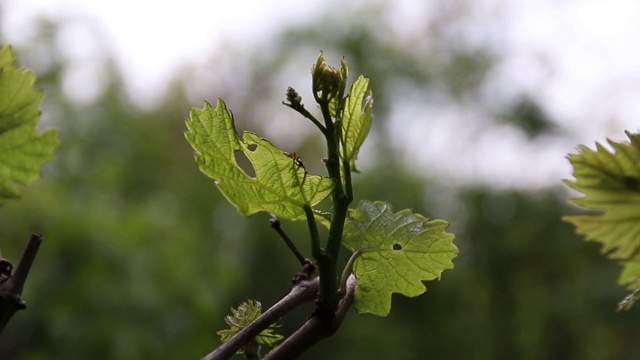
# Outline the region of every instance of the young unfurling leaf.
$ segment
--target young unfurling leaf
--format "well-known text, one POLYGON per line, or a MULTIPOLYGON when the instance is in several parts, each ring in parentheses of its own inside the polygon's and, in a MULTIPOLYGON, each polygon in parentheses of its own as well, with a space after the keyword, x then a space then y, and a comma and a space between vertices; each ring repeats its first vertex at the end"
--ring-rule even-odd
POLYGON ((371 128, 372 120, 373 101, 371 91, 368 89, 369 79, 361 75, 351 87, 349 94, 346 100, 341 124, 342 148, 341 156, 343 161, 349 161, 353 170, 356 171, 355 164, 355 160, 359 151, 371 128))
POLYGON ((355 295, 355 306, 359 313, 369 313, 380 316, 388 315, 391 308, 391 297, 394 292, 410 297, 418 296, 427 290, 422 281, 439 279, 442 271, 453 268, 452 260, 458 253, 458 249, 453 243, 454 235, 445 231, 449 224, 442 220, 429 220, 408 210, 393 213, 390 205, 386 203, 362 201, 356 210, 351 210, 344 229, 344 245, 356 254, 353 272, 358 280, 355 295))
POLYGON ((307 174, 305 168, 295 161, 291 157, 268 141, 250 132, 245 132, 242 138, 237 134, 231 113, 227 109, 225 104, 220 98, 215 108, 206 102, 203 109, 192 109, 187 125, 186 137, 196 152, 196 161, 201 171, 215 180, 218 187, 225 196, 241 213, 248 216, 260 211, 264 211, 274 214, 282 219, 296 220, 305 219, 304 207, 315 205, 329 195, 333 187, 333 182, 330 178, 307 174), (251 163, 256 176, 249 176, 238 164, 235 158, 235 152, 242 152, 251 163))
MULTIPOLYGON (((228 341, 239 332, 261 316, 262 314, 262 306, 260 302, 255 300, 250 300, 241 303, 237 309, 231 308, 232 315, 228 315, 225 317, 225 321, 231 328, 219 331, 216 333, 221 336, 221 340, 223 343, 228 341)), ((279 326, 273 324, 261 332, 255 339, 255 343, 258 345, 264 345, 272 348, 278 342, 283 339, 283 336, 275 333, 275 329, 279 326)), ((245 349, 241 349, 237 353, 243 353, 245 349)))

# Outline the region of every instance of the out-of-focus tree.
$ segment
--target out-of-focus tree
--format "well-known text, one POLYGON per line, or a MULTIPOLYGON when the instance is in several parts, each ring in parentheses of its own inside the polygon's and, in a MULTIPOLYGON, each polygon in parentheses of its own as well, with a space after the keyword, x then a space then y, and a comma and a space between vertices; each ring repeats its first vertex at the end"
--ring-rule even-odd
MULTIPOLYGON (((197 358, 217 345, 216 331, 225 327, 223 316, 242 299, 257 298, 267 307, 289 290, 291 275, 298 271, 296 263, 283 261, 287 251, 261 214, 247 221, 228 205, 193 164, 192 152, 183 137, 186 108, 222 96, 231 104, 240 127, 257 129, 283 148, 302 156, 310 172, 322 172, 317 138, 308 132, 288 133, 291 122, 301 121, 280 104, 289 84, 302 91, 306 71, 321 48, 330 56, 347 56, 353 72, 370 75, 376 102, 370 157, 363 158, 362 174, 356 176, 359 197, 380 199, 436 217, 452 218, 452 232, 459 234, 461 253, 447 282, 432 285, 426 296, 417 300, 394 298, 395 308, 387 320, 364 316, 346 321, 339 333, 303 357, 307 359, 388 358, 401 359, 440 358, 475 358, 633 359, 640 351, 632 314, 616 315, 615 305, 625 292, 613 286, 618 269, 601 259, 595 246, 581 242, 559 216, 567 211, 557 188, 522 193, 498 191, 492 188, 454 189, 446 184, 455 180, 418 172, 409 166, 420 149, 404 154, 391 144, 387 123, 399 100, 433 102, 445 101, 497 114, 495 123, 503 127, 505 118, 533 138, 546 133, 551 122, 533 101, 506 103, 503 109, 484 103, 479 90, 496 58, 490 51, 458 41, 445 19, 463 20, 464 15, 447 8, 443 16, 434 15, 425 32, 405 41, 395 37, 377 8, 362 16, 324 17, 304 28, 293 29, 254 51, 227 49, 217 52, 207 67, 193 68, 181 75, 164 101, 154 110, 140 110, 126 99, 118 70, 108 64, 106 89, 93 103, 78 105, 62 97, 61 78, 66 66, 54 45, 58 25, 49 26, 22 51, 27 62, 36 55, 49 60, 38 76, 45 93, 43 119, 60 129, 62 141, 55 163, 47 166, 47 176, 35 184, 21 202, 7 204, 0 217, 0 239, 22 239, 30 230, 44 232, 46 239, 23 297, 30 308, 6 329, 0 347, 4 359, 48 359, 197 358), (292 84, 290 78, 299 75, 302 80, 292 84)), ((306 232, 303 223, 286 223, 287 231, 307 254, 306 232)), ((3 244, 3 254, 18 255, 21 244, 3 244)), ((282 332, 292 331, 296 324, 283 323, 282 332)), ((303 321, 307 312, 301 311, 297 320, 303 321)), ((428 122, 431 114, 420 114, 428 122)))
MULTIPOLYGON (((195 189, 211 188, 192 165, 192 155, 182 135, 184 114, 178 109, 187 107, 178 92, 168 99, 164 107, 147 112, 136 109, 124 96, 118 73, 112 68, 105 69, 112 80, 94 104, 79 106, 61 96, 61 76, 68 65, 53 52, 38 53, 51 59, 38 77, 45 92, 43 115, 48 125, 60 128, 62 143, 57 154, 57 161, 46 168, 46 177, 18 202, 7 204, 0 216, 2 239, 21 239, 32 230, 47 234, 33 277, 23 296, 29 307, 20 320, 9 325, 0 344, 2 357, 20 359, 55 358, 166 358, 197 357, 208 350, 216 334, 211 325, 223 317, 231 290, 241 288, 247 275, 239 266, 246 251, 231 238, 241 238, 245 232, 242 218, 227 218, 229 209, 219 207, 219 197, 214 193, 195 189)), ((55 25, 22 51, 27 61, 31 51, 45 51, 57 34, 55 25)), ((23 243, 3 241, 6 256, 17 257, 23 243)))

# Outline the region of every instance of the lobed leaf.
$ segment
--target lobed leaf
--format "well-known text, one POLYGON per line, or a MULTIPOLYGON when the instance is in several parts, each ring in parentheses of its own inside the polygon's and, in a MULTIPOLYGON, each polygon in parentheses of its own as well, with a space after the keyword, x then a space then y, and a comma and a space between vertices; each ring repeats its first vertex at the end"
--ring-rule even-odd
POLYGON ((585 195, 580 198, 574 198, 569 201, 586 208, 600 212, 595 214, 567 216, 562 219, 576 226, 576 232, 587 240, 600 242, 603 246, 602 253, 608 253, 609 257, 622 260, 624 269, 619 279, 620 284, 633 288, 640 285, 640 142, 640 135, 626 132, 631 142, 616 142, 607 140, 613 151, 612 152, 597 142, 595 151, 585 146, 580 146, 578 154, 570 154, 568 158, 573 166, 575 181, 565 180, 565 184, 585 195))
POLYGON ((40 116, 39 104, 43 93, 34 89, 35 77, 31 71, 15 68, 15 57, 10 47, 0 48, 0 198, 17 198, 19 194, 16 184, 26 185, 38 178, 41 172, 41 166, 55 157, 53 151, 58 144, 58 131, 51 129, 41 132, 36 129, 40 116))
POLYGON ((390 313, 392 292, 399 293, 409 297, 415 297, 427 291, 423 281, 439 279, 442 271, 453 268, 452 260, 458 253, 458 249, 453 243, 454 235, 445 231, 449 224, 442 220, 430 220, 407 209, 394 214, 390 205, 386 203, 362 201, 356 210, 351 209, 345 225, 344 235, 344 245, 357 255, 352 271, 358 279, 355 295, 355 307, 359 313, 369 313, 380 316, 386 316, 390 313))
POLYGON ((255 134, 246 131, 242 138, 237 134, 232 115, 227 109, 223 100, 219 99, 215 108, 205 102, 203 109, 191 109, 190 118, 186 123, 189 131, 184 134, 195 151, 196 161, 201 171, 213 179, 222 193, 242 214, 249 216, 260 211, 267 211, 283 219, 297 220, 305 219, 303 207, 317 204, 329 195, 333 188, 333 182, 330 178, 313 175, 309 175, 301 164, 265 139, 260 138, 255 134), (240 167, 235 158, 237 152, 241 152, 251 163, 255 176, 250 176, 240 167))
POLYGON ((348 96, 346 100, 341 125, 342 142, 343 146, 342 157, 343 160, 352 162, 352 166, 355 170, 355 159, 370 130, 372 121, 373 100, 371 92, 368 88, 369 83, 369 79, 361 75, 352 85, 348 96))

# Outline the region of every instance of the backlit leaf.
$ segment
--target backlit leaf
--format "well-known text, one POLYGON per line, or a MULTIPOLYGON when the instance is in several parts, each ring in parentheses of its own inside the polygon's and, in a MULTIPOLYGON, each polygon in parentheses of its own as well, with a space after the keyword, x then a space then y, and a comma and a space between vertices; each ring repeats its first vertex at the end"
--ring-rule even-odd
POLYGON ((369 313, 380 316, 386 316, 390 313, 392 292, 399 293, 409 297, 415 297, 427 291, 423 281, 439 279, 443 270, 454 268, 452 260, 458 253, 458 249, 453 243, 454 235, 445 231, 449 224, 442 220, 430 220, 407 209, 393 214, 390 204, 381 202, 372 202, 362 201, 356 210, 351 209, 344 229, 344 245, 358 254, 353 267, 353 272, 358 279, 355 295, 355 307, 359 313, 369 313))
POLYGON ((0 198, 16 198, 20 194, 15 184, 28 184, 40 176, 42 164, 53 159, 54 155, 53 151, 58 144, 58 131, 50 129, 40 133, 36 127, 38 123, 40 114, 39 105, 43 93, 34 89, 35 77, 31 71, 15 68, 15 58, 10 47, 0 48, 0 198))
POLYGON ((260 211, 270 212, 282 219, 298 220, 305 218, 303 207, 315 205, 329 195, 333 187, 333 181, 329 178, 308 174, 303 166, 294 158, 276 147, 270 142, 250 132, 245 132, 242 138, 237 134, 232 115, 227 109, 223 100, 219 99, 215 108, 206 102, 203 109, 192 109, 187 123, 188 131, 186 137, 196 152, 196 161, 201 171, 215 180, 218 187, 228 200, 243 214, 248 216, 260 211), (243 154, 248 160, 255 175, 246 173, 236 161, 237 154, 243 154))
POLYGON ((341 124, 343 149, 342 154, 342 159, 351 162, 355 171, 355 159, 370 130, 372 121, 373 100, 371 92, 368 88, 369 83, 369 79, 360 75, 351 87, 349 94, 346 100, 341 124))
POLYGON ((621 284, 633 288, 640 285, 640 146, 640 135, 627 132, 630 142, 616 142, 608 140, 612 151, 597 143, 595 151, 585 146, 580 146, 578 154, 570 154, 569 159, 573 166, 575 181, 564 181, 568 186, 584 194, 584 197, 571 199, 573 203, 598 212, 594 214, 566 216, 562 219, 575 225, 577 233, 583 235, 588 240, 600 242, 603 246, 601 250, 612 258, 622 260, 624 269, 619 280, 621 284))

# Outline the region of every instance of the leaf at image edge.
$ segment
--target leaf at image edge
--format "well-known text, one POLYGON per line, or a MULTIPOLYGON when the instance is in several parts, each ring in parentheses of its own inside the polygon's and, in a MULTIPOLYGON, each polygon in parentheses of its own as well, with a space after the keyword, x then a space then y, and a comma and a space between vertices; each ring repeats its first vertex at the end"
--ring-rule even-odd
POLYGON ((637 260, 640 253, 640 135, 627 132, 630 142, 617 142, 606 140, 613 150, 611 151, 597 142, 595 151, 583 145, 579 147, 579 152, 568 157, 573 167, 575 180, 566 180, 564 184, 584 194, 584 197, 570 199, 574 204, 599 212, 595 214, 564 216, 563 220, 573 224, 577 233, 584 236, 586 240, 599 242, 603 245, 602 252, 608 253, 609 257, 622 260, 624 269, 619 279, 620 284, 632 288, 640 284, 640 267, 637 260))
POLYGON ((5 199, 18 197, 20 193, 15 184, 27 185, 41 176, 41 166, 55 157, 54 150, 59 145, 58 130, 50 129, 40 132, 36 129, 40 114, 39 105, 43 92, 35 90, 35 77, 31 71, 15 68, 15 58, 9 46, 0 50, 0 197, 5 199))

